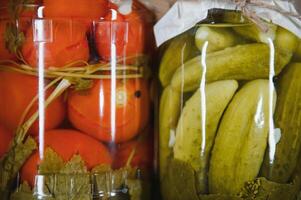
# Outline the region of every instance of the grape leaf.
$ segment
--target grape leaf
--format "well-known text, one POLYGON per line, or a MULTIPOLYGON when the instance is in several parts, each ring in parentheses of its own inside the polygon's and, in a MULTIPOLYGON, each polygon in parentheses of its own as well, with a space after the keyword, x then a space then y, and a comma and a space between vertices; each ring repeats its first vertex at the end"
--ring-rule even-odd
POLYGON ((142 190, 144 186, 142 180, 137 179, 137 169, 133 168, 125 168, 117 170, 113 170, 107 165, 103 165, 97 166, 89 172, 83 160, 80 155, 74 155, 68 162, 64 162, 62 158, 53 150, 49 148, 46 148, 44 158, 39 167, 39 174, 36 179, 39 183, 39 187, 35 187, 32 192, 30 188, 25 190, 25 184, 21 185, 19 189, 13 194, 14 200, 32 199, 34 194, 43 200, 43 197, 53 200, 90 200, 95 195, 103 196, 102 199, 113 199, 112 194, 117 192, 117 196, 114 199, 124 198, 126 196, 130 196, 131 200, 139 200, 142 196, 142 190))
POLYGON ((200 196, 200 200, 243 200, 239 197, 226 195, 213 194, 211 195, 202 195, 200 196))
POLYGON ((56 152, 49 148, 47 148, 45 152, 45 157, 44 159, 39 167, 39 176, 43 177, 42 181, 44 186, 41 192, 41 187, 35 189, 35 193, 43 195, 43 194, 47 194, 51 196, 55 197, 56 200, 65 199, 71 199, 69 200, 78 199, 87 200, 91 198, 90 174, 88 172, 84 161, 79 155, 75 155, 65 164, 63 160, 56 152))
POLYGON ((169 169, 161 184, 162 190, 162 194, 165 200, 229 200, 276 200, 283 199, 292 200, 297 198, 301 184, 301 179, 299 175, 301 174, 301 170, 296 170, 295 177, 293 183, 287 184, 281 184, 269 181, 264 178, 258 178, 252 181, 246 183, 242 189, 239 195, 235 196, 231 196, 223 194, 198 195, 195 185, 195 172, 189 164, 175 159, 171 159, 169 163, 169 169))
POLYGON ((5 32, 4 37, 6 48, 7 49, 12 53, 17 55, 19 50, 22 46, 24 41, 25 41, 25 37, 24 33, 20 30, 17 22, 18 22, 21 13, 25 10, 32 9, 32 7, 25 6, 29 4, 33 4, 36 2, 33 0, 9 0, 8 3, 8 11, 10 15, 10 22, 7 23, 5 32))
POLYGON ((39 173, 42 174, 58 173, 63 167, 64 166, 64 162, 62 158, 53 150, 50 148, 46 148, 45 153, 45 159, 41 163, 39 166, 39 173))
POLYGON ((22 183, 19 187, 16 192, 15 192, 11 195, 10 200, 34 200, 34 197, 33 197, 31 189, 27 182, 23 182, 25 183, 22 183))
POLYGON ((69 162, 67 162, 63 168, 60 171, 61 174, 86 174, 88 171, 85 163, 81 157, 80 155, 74 155, 69 162))
POLYGON ((12 23, 7 23, 5 32, 4 37, 6 48, 7 49, 12 53, 17 54, 25 39, 25 37, 24 33, 20 31, 16 25, 12 23))
POLYGON ((269 181, 266 179, 261 177, 254 180, 246 183, 239 196, 246 200, 273 200, 286 199, 288 200, 293 199, 291 200, 296 199, 298 193, 298 189, 296 188, 294 184, 281 184, 269 181))
POLYGON ((137 179, 128 179, 126 184, 129 189, 129 193, 131 198, 131 200, 140 200, 142 196, 142 190, 143 190, 141 181, 137 179))
POLYGON ((193 169, 190 164, 175 159, 171 159, 169 163, 169 166, 168 171, 164 179, 163 179, 161 184, 163 196, 165 200, 199 200, 199 198, 197 194, 196 186, 195 173, 193 169))
POLYGON ((110 166, 108 165, 99 165, 95 167, 91 170, 92 174, 102 173, 107 172, 112 170, 110 166))
POLYGON ((37 145, 34 139, 30 137, 28 137, 24 143, 19 143, 13 142, 9 151, 1 160, 0 163, 0 179, 1 177, 0 188, 2 190, 9 189, 10 185, 13 180, 17 175, 19 171, 25 162, 30 156, 37 147, 37 145))

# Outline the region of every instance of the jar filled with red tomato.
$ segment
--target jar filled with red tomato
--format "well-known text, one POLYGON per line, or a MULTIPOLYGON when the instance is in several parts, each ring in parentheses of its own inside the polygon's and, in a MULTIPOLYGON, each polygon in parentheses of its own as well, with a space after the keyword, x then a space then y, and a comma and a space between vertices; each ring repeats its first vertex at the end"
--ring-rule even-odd
POLYGON ((0 4, 0 199, 7 200, 40 199, 63 200, 78 199, 82 200, 97 199, 115 199, 144 200, 150 198, 150 194, 153 160, 153 104, 154 96, 151 89, 153 84, 151 70, 153 50, 153 37, 152 30, 153 14, 137 0, 130 1, 88 0, 2 0, 0 4))

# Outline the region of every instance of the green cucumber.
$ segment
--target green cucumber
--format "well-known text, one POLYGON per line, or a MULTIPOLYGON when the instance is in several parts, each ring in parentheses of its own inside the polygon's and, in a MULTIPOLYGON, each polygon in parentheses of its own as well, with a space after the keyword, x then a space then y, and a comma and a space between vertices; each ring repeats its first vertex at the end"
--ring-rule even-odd
MULTIPOLYGON (((219 80, 251 80, 269 77, 270 69, 270 49, 266 44, 257 43, 251 44, 239 45, 235 47, 228 48, 224 50, 211 53, 207 55, 206 60, 207 69, 206 76, 206 80, 208 83, 219 80)), ((201 59, 201 56, 198 56, 185 63, 185 68, 177 70, 172 78, 171 85, 174 89, 180 91, 184 90, 186 92, 195 90, 199 87, 202 77, 203 68, 201 59)), ((277 76, 290 61, 292 57, 292 52, 276 49, 275 60, 275 73, 277 76)))
POLYGON ((226 81, 219 81, 207 85, 205 90, 206 100, 206 105, 203 101, 206 110, 202 110, 206 113, 205 124, 205 129, 202 128, 202 120, 201 93, 198 89, 193 96, 187 101, 180 118, 178 124, 176 131, 176 140, 174 148, 174 158, 191 164, 197 175, 198 189, 202 194, 207 193, 207 176, 209 164, 209 158, 211 150, 215 137, 216 132, 221 116, 235 93, 238 87, 237 81, 231 80, 226 81))

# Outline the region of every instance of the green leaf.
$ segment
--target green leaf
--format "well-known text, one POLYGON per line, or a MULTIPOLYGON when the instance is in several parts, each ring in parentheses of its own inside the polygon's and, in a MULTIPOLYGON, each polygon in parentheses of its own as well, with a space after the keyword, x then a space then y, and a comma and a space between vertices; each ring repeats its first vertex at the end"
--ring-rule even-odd
POLYGON ((281 184, 269 181, 264 178, 258 178, 253 181, 247 182, 242 190, 238 196, 229 196, 225 194, 220 194, 198 195, 196 188, 195 173, 190 164, 175 159, 171 159, 169 163, 169 169, 165 177, 162 181, 161 185, 162 189, 162 194, 165 200, 229 200, 277 200, 281 199, 290 200, 296 199, 300 191, 301 181, 298 175, 299 175, 301 170, 297 169, 293 183, 289 184, 281 184))
POLYGON ((126 184, 129 189, 129 193, 131 198, 131 200, 140 200, 142 196, 142 192, 143 188, 142 189, 142 184, 141 180, 136 179, 130 180, 132 179, 128 179, 126 184))
POLYGON ((17 175, 19 171, 25 162, 31 155, 33 151, 37 149, 37 145, 34 139, 30 137, 28 137, 24 143, 19 143, 13 142, 13 143, 8 153, 4 156, 0 162, 0 179, 1 177, 0 188, 2 190, 9 189, 10 185, 13 181, 13 180, 17 175))
POLYGON ((60 171, 61 174, 86 174, 88 172, 85 163, 81 157, 80 155, 74 155, 69 162, 67 162, 63 168, 60 171))
POLYGON ((35 200, 34 195, 33 197, 32 193, 19 191, 14 193, 13 193, 10 198, 10 200, 35 200))
POLYGON ((22 183, 19 187, 11 196, 10 200, 34 200, 34 198, 32 194, 32 191, 30 187, 27 182, 23 182, 25 183, 22 183))
POLYGON ((64 165, 64 161, 63 160, 55 151, 50 148, 46 148, 45 152, 45 156, 43 161, 39 166, 39 173, 42 174, 46 174, 57 173, 62 169, 64 165))
POLYGON ((71 200, 75 199, 86 200, 91 200, 91 186, 90 175, 87 170, 85 163, 82 158, 78 155, 74 155, 68 162, 64 163, 63 159, 53 150, 48 147, 45 152, 45 157, 40 166, 39 167, 39 174, 43 179, 43 188, 42 192, 35 188, 36 193, 46 194, 54 196, 56 200, 63 200, 67 199, 71 200))
POLYGON ((92 174, 102 173, 112 171, 111 167, 108 165, 99 165, 95 167, 91 170, 92 174))
POLYGON ((169 163, 168 170, 166 176, 162 181, 162 192, 165 200, 199 200, 197 193, 196 185, 195 172, 191 166, 190 164, 175 159, 171 159, 169 163))
POLYGON ((25 36, 23 32, 19 30, 17 23, 21 13, 26 9, 27 10, 32 9, 32 7, 25 6, 28 4, 33 4, 36 2, 33 0, 9 0, 8 3, 8 9, 7 7, 10 17, 10 22, 8 23, 7 24, 4 36, 5 43, 6 49, 13 53, 17 55, 19 50, 22 46, 24 41, 25 41, 25 36))
POLYGON ((253 181, 247 182, 239 195, 241 197, 246 200, 274 200, 285 199, 289 200, 292 199, 296 199, 298 193, 298 189, 292 184, 281 184, 269 181, 267 179, 263 178, 258 178, 253 181))
POLYGON ((10 200, 35 200, 34 196, 30 193, 22 192, 16 192, 12 194, 10 198, 10 200))
POLYGON ((91 80, 81 78, 67 77, 66 79, 70 81, 70 82, 73 86, 73 88, 77 91, 81 91, 89 89, 93 87, 93 81, 91 80))
POLYGON ((19 186, 19 191, 26 192, 32 192, 31 188, 27 182, 25 182, 19 186))
MULTIPOLYGON (((53 200, 91 200, 93 195, 92 192, 95 194, 103 194, 105 199, 111 199, 110 193, 120 191, 128 192, 129 193, 124 195, 130 195, 131 200, 140 200, 142 196, 143 186, 144 188, 143 181, 137 178, 137 168, 125 168, 117 170, 113 170, 107 165, 101 165, 97 166, 89 172, 83 160, 80 155, 74 155, 68 162, 64 162, 62 158, 53 150, 50 148, 45 148, 45 156, 39 167, 39 174, 37 178, 41 184, 32 191, 27 183, 23 183, 12 196, 14 200, 23 200, 27 199, 29 200, 36 199, 33 194, 43 197, 53 200)), ((119 196, 114 197, 114 199, 120 199, 119 196)), ((120 198, 124 198, 122 194, 120 198)), ((145 200, 148 198, 142 198, 145 200)))
POLYGON ((61 200, 67 199, 71 200, 84 199, 90 200, 92 195, 90 176, 90 174, 58 174, 48 179, 48 187, 50 190, 50 194, 55 194, 53 195, 58 199, 63 199, 61 200))
POLYGON ((7 49, 12 53, 17 54, 19 49, 22 47, 24 40, 25 42, 25 37, 24 33, 20 31, 16 25, 17 24, 11 23, 7 23, 7 24, 4 37, 6 48, 7 49))
POLYGON ((200 200, 242 200, 242 198, 234 196, 223 195, 217 194, 213 194, 211 195, 202 195, 200 196, 200 200))

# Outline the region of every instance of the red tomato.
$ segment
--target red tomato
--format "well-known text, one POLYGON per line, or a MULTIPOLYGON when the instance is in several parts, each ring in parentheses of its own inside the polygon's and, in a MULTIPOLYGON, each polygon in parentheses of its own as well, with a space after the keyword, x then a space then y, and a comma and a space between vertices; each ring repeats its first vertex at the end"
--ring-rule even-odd
POLYGON ((13 138, 13 136, 12 132, 7 131, 3 126, 0 126, 0 159, 6 154, 9 149, 11 143, 13 138))
POLYGON ((145 35, 144 38, 146 38, 145 45, 146 48, 145 51, 147 54, 154 55, 156 47, 154 34, 153 29, 154 23, 156 18, 154 14, 140 2, 137 0, 133 0, 133 9, 135 10, 140 14, 140 18, 143 18, 145 26, 144 31, 145 35))
POLYGON ((1 12, 0 18, 1 20, 6 19, 6 21, 9 17, 8 10, 5 3, 1 2, 0 3, 0 14, 1 12))
POLYGON ((35 0, 30 3, 26 3, 20 6, 24 6, 22 8, 22 13, 21 11, 20 17, 25 18, 33 18, 37 15, 37 11, 40 3, 40 0, 35 0))
POLYGON ((4 0, 0 1, 0 7, 3 7, 7 5, 8 0, 4 0))
MULTIPOLYGON (((59 130, 52 130, 45 133, 45 141, 44 146, 53 149, 58 155, 62 157, 65 162, 69 161, 74 155, 80 155, 83 160, 84 160, 88 170, 91 170, 92 168, 102 164, 106 164, 111 165, 112 159, 110 154, 107 148, 103 144, 92 138, 80 132, 73 130, 66 130, 63 129, 59 130)), ((21 171, 21 179, 28 182, 32 188, 34 185, 35 174, 36 175, 38 174, 37 169, 39 163, 41 162, 39 152, 35 152, 27 161, 24 165, 21 171)))
POLYGON ((45 5, 44 13, 46 17, 54 17, 71 18, 79 18, 98 19, 101 17, 103 17, 106 13, 108 9, 108 1, 106 0, 52 0, 44 0, 44 7, 45 5))
MULTIPOLYGON (((1 96, 0 101, 0 122, 11 131, 15 131, 21 119, 21 117, 26 108, 32 100, 37 94, 38 90, 38 78, 31 76, 13 72, 0 71, 0 92, 1 96)), ((51 103, 45 111, 45 130, 56 128, 64 120, 65 116, 65 108, 63 100, 63 96, 61 96, 51 103)), ((39 130, 39 125, 37 120, 30 129, 30 133, 36 135, 39 130)), ((28 119, 34 112, 38 110, 38 103, 36 102, 26 118, 28 119)), ((46 92, 46 97, 50 95, 54 88, 52 88, 46 92)))
POLYGON ((153 163, 153 139, 150 134, 149 136, 145 138, 141 141, 137 140, 131 141, 127 143, 120 144, 117 149, 117 152, 114 158, 113 167, 114 169, 118 169, 126 166, 127 163, 134 149, 135 151, 134 155, 131 162, 132 163, 130 163, 132 167, 137 167, 145 169, 149 169, 152 167, 153 163))
POLYGON ((106 142, 116 142, 118 143, 127 141, 136 136, 147 124, 149 117, 149 105, 150 107, 149 92, 147 86, 146 81, 139 79, 131 79, 125 81, 117 80, 116 87, 116 91, 112 91, 111 80, 101 80, 95 81, 93 88, 84 93, 74 92, 71 93, 68 100, 68 111, 69 119, 76 128, 96 138, 106 142), (113 97, 114 92, 116 98, 114 101, 113 97), (116 105, 112 106, 111 102, 112 102, 116 105), (112 114, 115 113, 115 118, 112 114))
MULTIPOLYGON (((53 40, 45 43, 44 44, 44 64, 46 68, 51 67, 61 67, 70 63, 81 60, 88 61, 89 57, 89 50, 88 43, 86 35, 86 26, 85 24, 69 20, 54 20, 52 26, 52 35, 49 30, 45 30, 45 35, 50 37, 48 38, 53 40)), ((38 49, 39 43, 34 41, 33 32, 33 27, 30 27, 26 34, 26 38, 22 50, 23 56, 26 61, 33 67, 37 67, 38 63, 38 55, 39 51, 38 49)))
POLYGON ((111 12, 105 17, 104 21, 97 23, 96 26, 95 37, 98 53, 102 59, 107 61, 111 60, 111 55, 112 51, 116 48, 116 58, 113 59, 119 58, 138 55, 143 53, 145 48, 145 25, 142 18, 139 13, 134 11, 128 15, 121 15, 115 10, 111 8, 111 12))

